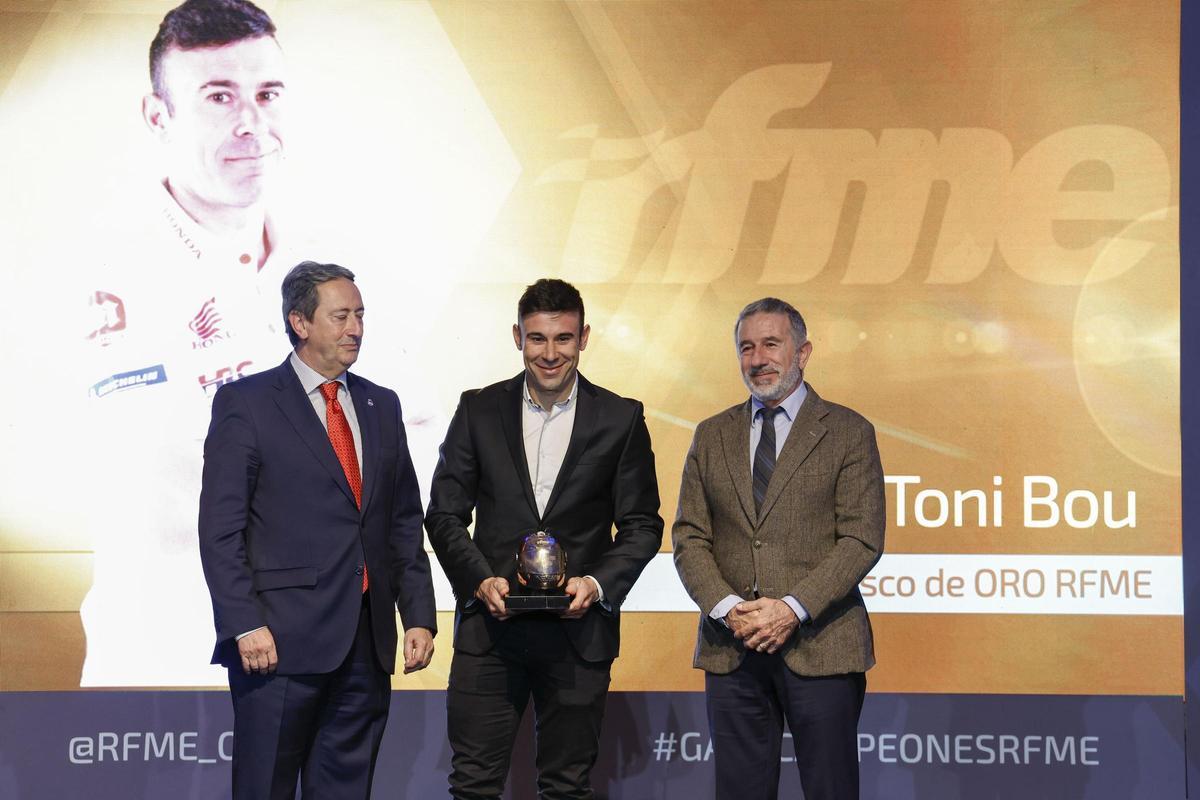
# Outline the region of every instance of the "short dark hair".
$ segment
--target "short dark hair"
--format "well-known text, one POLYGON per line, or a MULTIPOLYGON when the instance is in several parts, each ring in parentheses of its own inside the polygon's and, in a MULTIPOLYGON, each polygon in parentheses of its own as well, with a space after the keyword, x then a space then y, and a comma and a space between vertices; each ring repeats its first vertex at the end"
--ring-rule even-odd
POLYGON ((528 315, 540 312, 578 312, 580 319, 579 323, 581 332, 584 324, 584 304, 579 291, 571 284, 559 279, 549 279, 543 278, 528 286, 518 301, 518 323, 528 315))
POLYGON ((187 50, 225 45, 235 42, 267 36, 274 37, 276 28, 268 14, 247 0, 188 0, 165 14, 148 53, 152 92, 166 103, 169 111, 174 112, 164 83, 162 64, 165 54, 172 48, 187 50))
POLYGON ((355 277, 353 272, 336 264, 323 264, 311 261, 304 261, 292 268, 284 278, 281 286, 283 319, 289 340, 294 347, 300 343, 300 339, 292 328, 290 321, 290 313, 294 311, 299 313, 307 320, 312 321, 319 302, 318 286, 331 280, 346 279, 353 282, 355 277))
POLYGON ((736 320, 734 330, 734 338, 735 348, 738 344, 738 330, 743 320, 750 316, 761 313, 784 314, 788 319, 795 345, 799 348, 807 339, 807 332, 805 322, 800 313, 790 304, 783 300, 772 297, 767 297, 752 302, 743 308, 736 320))

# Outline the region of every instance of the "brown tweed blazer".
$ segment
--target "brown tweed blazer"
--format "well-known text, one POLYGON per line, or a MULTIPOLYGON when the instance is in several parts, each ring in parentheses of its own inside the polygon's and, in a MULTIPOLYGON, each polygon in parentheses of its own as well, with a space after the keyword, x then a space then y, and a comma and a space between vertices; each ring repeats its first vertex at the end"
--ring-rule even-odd
POLYGON ((728 594, 751 600, 756 585, 759 596, 775 598, 793 595, 811 615, 780 651, 788 667, 797 674, 815 676, 865 671, 875 663, 871 627, 858 587, 883 551, 885 516, 883 475, 873 426, 860 415, 840 405, 825 402, 810 387, 778 459, 760 514, 755 514, 749 450, 750 400, 699 423, 687 456, 673 531, 674 560, 685 588, 701 609, 694 667, 722 675, 738 668, 746 650, 726 626, 707 615, 728 594))

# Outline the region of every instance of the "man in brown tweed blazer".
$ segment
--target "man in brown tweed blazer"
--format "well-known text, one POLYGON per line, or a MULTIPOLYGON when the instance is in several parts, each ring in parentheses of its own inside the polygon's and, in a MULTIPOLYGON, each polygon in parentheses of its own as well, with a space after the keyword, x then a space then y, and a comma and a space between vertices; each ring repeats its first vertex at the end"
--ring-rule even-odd
POLYGON ((875 663, 869 619, 857 586, 882 553, 885 523, 883 475, 872 425, 856 412, 823 400, 802 379, 812 349, 802 316, 784 300, 764 298, 743 308, 735 326, 735 342, 750 399, 702 422, 697 428, 685 465, 673 533, 675 562, 684 585, 701 610, 694 666, 706 671, 706 694, 716 770, 716 797, 746 800, 777 797, 784 718, 792 735, 802 786, 807 800, 858 797, 857 725, 865 691, 865 671, 875 663))

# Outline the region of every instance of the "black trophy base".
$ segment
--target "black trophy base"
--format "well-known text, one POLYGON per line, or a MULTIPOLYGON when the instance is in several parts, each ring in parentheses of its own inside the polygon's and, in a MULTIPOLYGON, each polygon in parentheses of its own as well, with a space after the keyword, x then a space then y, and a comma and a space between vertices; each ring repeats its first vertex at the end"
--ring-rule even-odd
POLYGON ((510 595, 505 597, 505 605, 508 612, 517 613, 536 611, 543 611, 560 612, 564 611, 569 607, 571 599, 568 595, 560 594, 510 595))

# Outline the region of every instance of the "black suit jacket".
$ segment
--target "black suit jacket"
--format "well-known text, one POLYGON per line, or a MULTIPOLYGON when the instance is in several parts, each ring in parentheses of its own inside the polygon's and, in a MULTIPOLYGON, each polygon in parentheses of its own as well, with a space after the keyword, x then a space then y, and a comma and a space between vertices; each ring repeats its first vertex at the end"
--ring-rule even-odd
POLYGON ((557 536, 568 556, 568 577, 592 575, 601 583, 610 612, 595 604, 581 619, 561 621, 579 655, 590 662, 614 659, 619 651, 619 608, 646 563, 658 552, 663 532, 653 454, 640 402, 620 397, 579 377, 576 416, 565 458, 543 515, 537 511, 522 439, 521 409, 524 373, 507 381, 464 393, 449 428, 433 478, 426 526, 431 543, 455 591, 457 602, 454 646, 473 655, 487 652, 511 624, 495 620, 481 602, 470 603, 480 582, 491 576, 504 576, 515 590, 516 551, 523 536, 542 529, 557 536), (474 537, 467 533, 475 511, 474 537))
POLYGON ((289 361, 279 366, 221 387, 214 399, 211 423, 204 447, 204 464, 199 523, 201 557, 214 608, 217 639, 212 662, 241 668, 234 636, 267 625, 277 643, 279 674, 327 673, 337 668, 349 651, 360 611, 363 563, 368 568, 373 638, 382 669, 394 671, 397 637, 393 607, 398 607, 405 627, 436 628, 436 614, 428 559, 423 547, 419 490, 408 451, 399 400, 394 392, 350 373, 347 380, 362 438, 362 509, 358 507, 326 432, 289 361))

